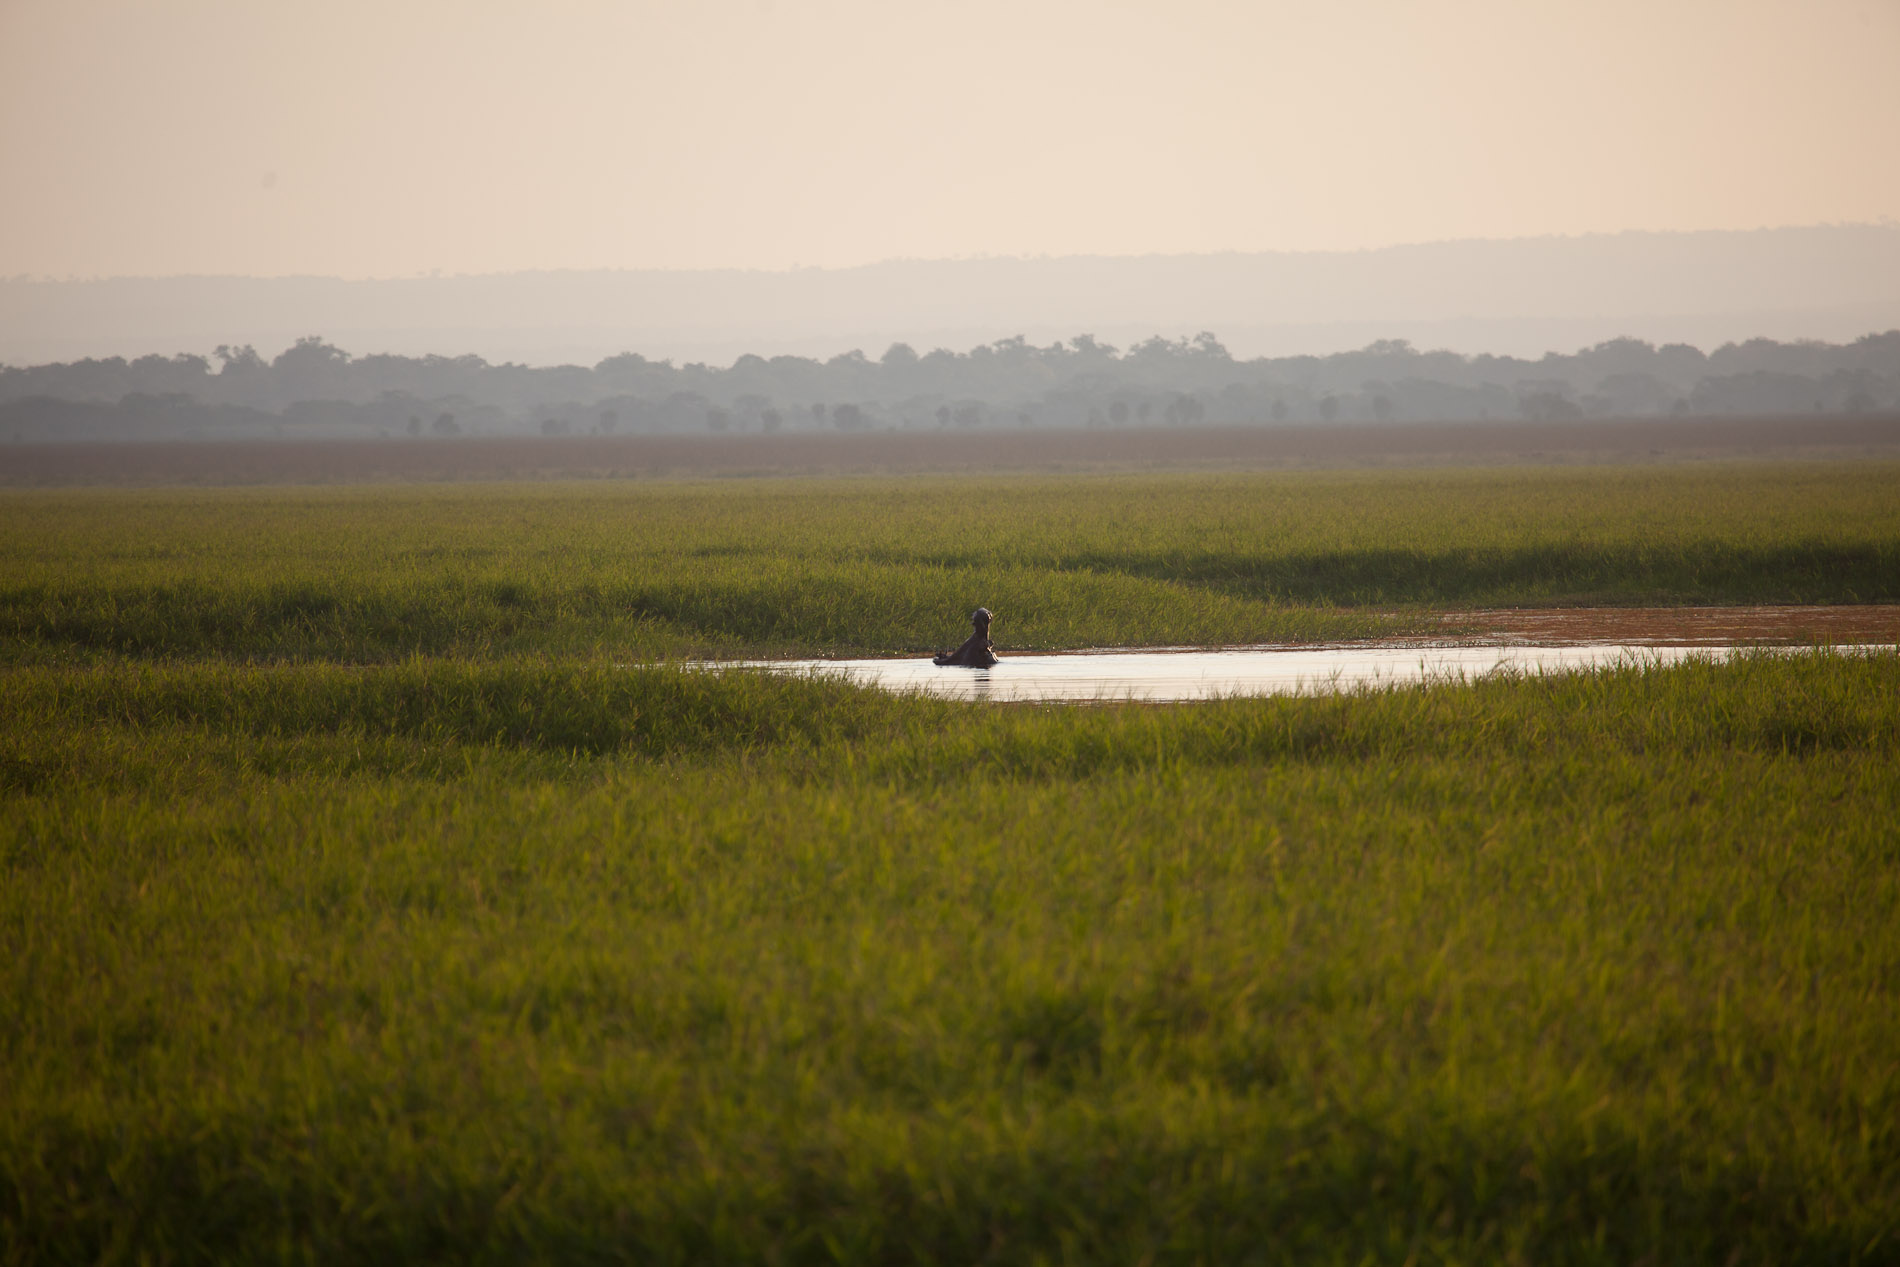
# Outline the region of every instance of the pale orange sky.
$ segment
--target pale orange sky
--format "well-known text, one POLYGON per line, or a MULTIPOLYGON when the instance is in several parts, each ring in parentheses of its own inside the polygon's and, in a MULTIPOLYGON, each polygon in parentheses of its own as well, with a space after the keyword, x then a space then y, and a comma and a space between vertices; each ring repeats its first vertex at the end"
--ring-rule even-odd
POLYGON ((683 0, 679 3, 200 0, 0 0, 0 275, 315 274, 366 277, 547 268, 844 266, 897 257, 1339 249, 1454 238, 1881 221, 1900 214, 1900 0, 1318 3, 683 0))

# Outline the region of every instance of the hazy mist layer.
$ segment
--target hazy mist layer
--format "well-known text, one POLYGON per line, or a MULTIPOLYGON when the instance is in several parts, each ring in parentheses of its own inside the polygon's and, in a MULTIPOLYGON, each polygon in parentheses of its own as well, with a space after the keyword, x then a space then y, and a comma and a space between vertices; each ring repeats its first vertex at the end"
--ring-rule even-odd
POLYGON ((571 268, 844 268, 884 259, 1362 249, 1408 242, 1878 221, 1900 215, 1900 4, 1887 0, 1594 0, 1590 3, 1454 0, 966 0, 952 5, 860 0, 334 0, 318 7, 241 0, 3 0, 0 10, 0 276, 311 275, 359 278, 571 268))
POLYGON ((592 364, 618 352, 726 365, 742 354, 828 356, 857 346, 874 355, 893 342, 962 348, 1021 333, 1039 344, 1086 331, 1115 344, 1215 329, 1236 357, 1324 354, 1400 337, 1420 347, 1524 356, 1588 346, 1621 335, 1708 347, 1755 337, 1841 341, 1900 325, 1900 227, 1870 226, 1441 243, 1356 252, 894 262, 849 269, 553 272, 398 280, 187 278, 70 282, 0 281, 0 362, 21 365, 91 356, 206 353, 219 344, 253 344, 268 354, 312 333, 362 353, 479 355, 492 362, 592 364))

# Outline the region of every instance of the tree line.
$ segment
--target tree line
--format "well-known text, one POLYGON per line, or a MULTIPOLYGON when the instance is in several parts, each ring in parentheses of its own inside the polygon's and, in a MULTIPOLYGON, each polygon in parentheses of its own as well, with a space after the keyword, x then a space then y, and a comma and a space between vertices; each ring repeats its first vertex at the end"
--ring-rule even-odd
POLYGON ((1418 350, 1402 339, 1331 355, 1235 359, 1211 332, 1174 340, 1156 337, 1122 350, 1084 334, 1042 347, 1017 336, 959 352, 894 344, 875 360, 856 350, 829 358, 743 356, 725 368, 620 354, 590 367, 492 364, 479 357, 353 355, 313 335, 267 360, 250 346, 220 346, 213 354, 94 359, 0 370, 0 437, 16 440, 278 436, 448 436, 478 434, 748 433, 1037 427, 1069 428, 1338 423, 1365 421, 1836 414, 1900 411, 1900 330, 1842 344, 1753 340, 1713 350, 1623 338, 1535 359, 1418 350))

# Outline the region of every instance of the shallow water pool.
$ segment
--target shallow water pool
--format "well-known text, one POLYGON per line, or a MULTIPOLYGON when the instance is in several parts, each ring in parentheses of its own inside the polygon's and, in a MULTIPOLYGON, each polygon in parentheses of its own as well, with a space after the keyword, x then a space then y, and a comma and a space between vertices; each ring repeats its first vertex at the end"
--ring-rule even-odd
POLYGON ((1693 657, 1724 658, 1741 648, 1595 644, 1560 646, 1484 645, 1361 645, 1306 648, 1247 648, 1214 650, 1111 650, 1044 655, 1011 655, 989 670, 936 666, 928 659, 828 660, 754 662, 751 666, 779 672, 839 675, 864 684, 949 698, 1003 702, 1130 700, 1177 702, 1232 696, 1309 694, 1438 680, 1470 680, 1500 671, 1530 674, 1564 672, 1621 664, 1668 665, 1693 657))

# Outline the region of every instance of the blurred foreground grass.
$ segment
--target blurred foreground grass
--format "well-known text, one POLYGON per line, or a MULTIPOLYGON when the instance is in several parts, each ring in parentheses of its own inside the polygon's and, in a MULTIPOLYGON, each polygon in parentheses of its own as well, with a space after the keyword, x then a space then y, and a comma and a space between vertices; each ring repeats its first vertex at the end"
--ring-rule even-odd
POLYGON ((1806 654, 1331 697, 1088 709, 969 707, 755 674, 419 661, 383 667, 199 665, 16 669, 0 679, 6 727, 0 778, 0 1256, 8 1260, 542 1259, 653 1262, 1892 1262, 1900 1196, 1900 662, 1893 654, 1806 654))
POLYGON ((722 484, 600 484, 0 493, 0 655, 14 663, 136 657, 393 661, 412 655, 645 659, 680 655, 917 652, 960 641, 969 609, 983 603, 999 612, 998 644, 1016 649, 1312 640, 1393 632, 1421 607, 1562 603, 1859 602, 1900 600, 1900 463, 1336 473, 747 481, 722 484))

